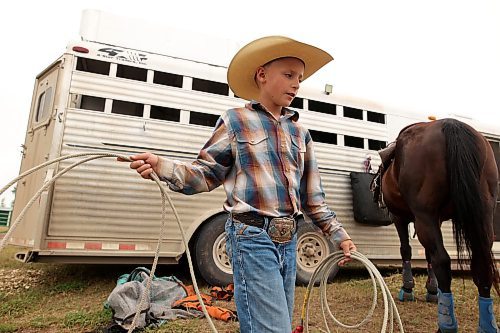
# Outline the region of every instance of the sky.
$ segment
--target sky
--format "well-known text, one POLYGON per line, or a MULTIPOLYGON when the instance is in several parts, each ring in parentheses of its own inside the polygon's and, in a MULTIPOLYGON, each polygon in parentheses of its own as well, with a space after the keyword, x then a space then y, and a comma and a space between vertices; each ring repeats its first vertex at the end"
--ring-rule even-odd
MULTIPOLYGON (((241 45, 265 35, 283 35, 321 47, 331 53, 335 59, 314 76, 315 82, 333 84, 334 93, 370 101, 382 105, 387 109, 442 117, 452 114, 500 127, 500 114, 496 99, 500 92, 500 0, 422 0, 418 1, 398 0, 310 0, 306 1, 232 0, 187 0, 181 1, 149 0, 81 0, 75 1, 49 0, 39 1, 18 0, 4 2, 0 16, 1 47, 0 58, 0 140, 4 157, 0 163, 0 188, 18 175, 21 161, 21 146, 24 142, 35 77, 62 54, 70 41, 79 40, 80 16, 83 9, 96 9, 121 16, 150 21, 162 25, 230 39, 241 45)), ((13 199, 9 189, 2 197, 7 205, 13 199)))

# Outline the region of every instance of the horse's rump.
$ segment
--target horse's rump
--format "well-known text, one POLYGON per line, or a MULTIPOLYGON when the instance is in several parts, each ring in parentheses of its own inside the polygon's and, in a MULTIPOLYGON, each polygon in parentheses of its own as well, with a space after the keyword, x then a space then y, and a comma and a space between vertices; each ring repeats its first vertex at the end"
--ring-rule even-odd
MULTIPOLYGON (((497 194, 498 171, 491 147, 483 136, 467 124, 454 119, 444 119, 432 122, 419 123, 402 130, 396 141, 394 159, 386 171, 382 180, 382 189, 385 203, 391 212, 408 220, 420 220, 419 229, 426 228, 428 223, 438 223, 452 218, 456 243, 460 264, 466 259, 471 259, 471 269, 487 269, 483 274, 490 275, 499 294, 499 278, 491 250, 493 242, 493 217, 497 194), (463 258, 464 251, 468 257, 463 258)), ((436 227, 430 227, 428 232, 433 232, 436 227)), ((426 237, 423 231, 418 238, 426 237)))

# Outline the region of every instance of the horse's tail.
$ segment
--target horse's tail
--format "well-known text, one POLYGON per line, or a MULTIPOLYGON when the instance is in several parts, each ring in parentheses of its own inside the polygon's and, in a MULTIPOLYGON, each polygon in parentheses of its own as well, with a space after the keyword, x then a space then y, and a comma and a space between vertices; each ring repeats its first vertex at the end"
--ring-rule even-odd
POLYGON ((486 219, 486 214, 483 195, 480 189, 480 178, 484 161, 478 148, 482 144, 480 136, 469 126, 454 119, 444 119, 442 129, 446 142, 446 149, 447 171, 453 210, 453 227, 460 266, 464 263, 463 252, 465 246, 469 261, 473 256, 476 263, 471 269, 489 269, 492 277, 494 287, 500 297, 500 279, 491 248, 493 237, 491 226, 491 221, 486 219))

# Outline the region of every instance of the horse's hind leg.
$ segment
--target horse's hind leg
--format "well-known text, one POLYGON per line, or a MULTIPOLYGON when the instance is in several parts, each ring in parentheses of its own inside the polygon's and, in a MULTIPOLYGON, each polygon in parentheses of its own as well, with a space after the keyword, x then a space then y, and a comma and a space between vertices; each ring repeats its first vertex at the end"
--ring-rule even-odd
POLYGON ((434 270, 432 267, 431 259, 428 251, 426 249, 425 254, 426 252, 427 267, 428 277, 426 283, 427 294, 426 295, 426 301, 428 302, 437 303, 438 301, 438 284, 437 279, 435 275, 434 270))
POLYGON ((471 271, 475 285, 477 286, 479 294, 478 304, 479 310, 479 316, 478 333, 495 333, 500 332, 495 317, 493 310, 493 300, 490 296, 490 292, 494 277, 494 273, 487 269, 484 268, 489 266, 484 261, 485 255, 476 256, 473 249, 471 260, 471 271))
POLYGON ((431 259, 431 263, 438 282, 438 321, 439 331, 443 333, 453 333, 458 332, 458 325, 455 317, 453 296, 451 292, 451 260, 444 246, 438 218, 417 216, 415 224, 418 237, 421 244, 423 245, 431 259))
POLYGON ((408 222, 403 220, 398 217, 394 217, 393 221, 397 230, 400 241, 400 252, 402 259, 402 265, 403 269, 402 274, 403 284, 398 295, 398 299, 403 302, 406 301, 414 301, 415 299, 413 291, 414 285, 414 279, 412 273, 411 263, 412 251, 409 241, 408 222))
POLYGON ((493 310, 493 300, 490 296, 490 292, 493 276, 490 274, 476 262, 475 256, 473 254, 471 262, 471 269, 474 281, 478 289, 479 293, 478 303, 479 311, 479 316, 478 333, 495 333, 500 332, 495 317, 493 310))

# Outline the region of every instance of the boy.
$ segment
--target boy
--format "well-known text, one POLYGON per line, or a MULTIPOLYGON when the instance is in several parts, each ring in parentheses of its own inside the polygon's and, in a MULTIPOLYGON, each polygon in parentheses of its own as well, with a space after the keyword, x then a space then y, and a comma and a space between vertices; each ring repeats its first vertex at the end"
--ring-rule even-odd
POLYGON ((313 143, 309 132, 297 123, 298 113, 287 108, 297 94, 301 82, 333 59, 326 51, 282 36, 271 36, 256 40, 245 46, 234 56, 228 69, 228 83, 235 95, 251 101, 244 108, 232 109, 223 114, 217 123, 211 137, 199 153, 197 160, 190 164, 161 157, 148 153, 132 156, 133 162, 129 165, 148 180, 153 169, 162 180, 166 181, 172 190, 188 194, 210 191, 223 183, 227 196, 224 208, 230 215, 226 223, 227 250, 232 263, 236 305, 242 333, 287 333, 291 331, 296 270, 296 216, 302 210, 335 243, 343 250, 345 257, 341 264, 350 260, 350 251, 355 251, 356 247, 325 202, 313 149, 313 143))

